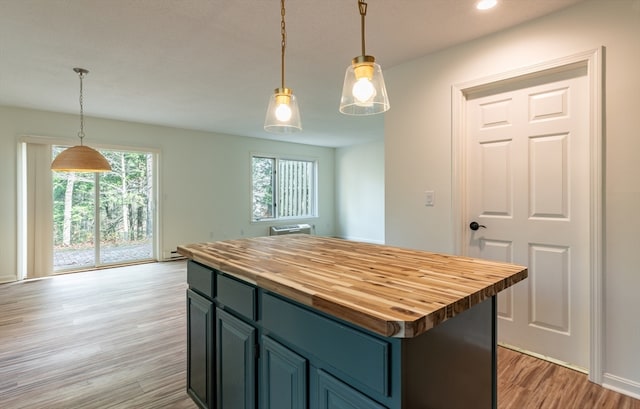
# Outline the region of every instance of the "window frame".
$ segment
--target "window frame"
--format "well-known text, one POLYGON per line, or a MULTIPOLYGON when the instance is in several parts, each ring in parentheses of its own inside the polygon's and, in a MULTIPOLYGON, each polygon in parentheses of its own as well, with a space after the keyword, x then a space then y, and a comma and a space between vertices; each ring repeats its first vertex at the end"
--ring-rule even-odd
POLYGON ((300 155, 277 154, 257 152, 251 152, 249 159, 249 164, 250 214, 250 223, 257 223, 304 220, 318 218, 318 203, 319 189, 318 185, 319 161, 317 157, 311 157, 300 155), (279 217, 277 205, 279 200, 280 194, 278 186, 279 182, 278 168, 281 161, 293 161, 308 162, 312 164, 312 169, 311 184, 312 188, 311 193, 311 211, 308 215, 279 217), (254 158, 262 158, 273 159, 275 162, 275 171, 273 193, 273 201, 275 208, 273 217, 267 217, 258 219, 254 218, 254 191, 253 168, 253 162, 254 158))

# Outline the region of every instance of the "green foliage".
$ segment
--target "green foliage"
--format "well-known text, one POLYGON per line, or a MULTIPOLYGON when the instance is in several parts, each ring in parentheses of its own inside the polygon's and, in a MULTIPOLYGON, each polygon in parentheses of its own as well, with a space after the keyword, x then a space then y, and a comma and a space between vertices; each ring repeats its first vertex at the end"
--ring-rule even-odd
POLYGON ((253 220, 277 218, 308 217, 314 215, 315 167, 315 161, 280 159, 254 156, 252 160, 253 220))
POLYGON ((275 158, 253 157, 252 162, 253 203, 253 219, 257 220, 274 217, 273 207, 273 201, 275 173, 275 158))
MULTIPOLYGON (((96 206, 95 197, 95 188, 99 185, 99 214, 101 243, 116 244, 146 240, 151 237, 153 224, 152 205, 150 198, 152 191, 152 155, 138 152, 101 151, 112 166, 112 171, 102 174, 53 172, 53 200, 54 246, 59 247, 64 244, 65 223, 70 230, 70 240, 68 245, 75 247, 90 246, 94 244, 94 234, 96 206), (65 201, 68 186, 71 192, 70 201, 65 201), (71 208, 65 208, 70 204, 71 208), (65 209, 67 217, 65 221, 65 209)), ((64 148, 55 146, 53 150, 54 156, 64 148)))

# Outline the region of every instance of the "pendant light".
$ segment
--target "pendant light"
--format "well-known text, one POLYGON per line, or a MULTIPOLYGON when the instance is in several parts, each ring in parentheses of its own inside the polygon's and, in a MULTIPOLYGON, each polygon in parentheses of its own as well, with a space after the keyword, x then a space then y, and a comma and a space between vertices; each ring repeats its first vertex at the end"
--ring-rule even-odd
POLYGON ((269 132, 274 133, 290 133, 297 132, 302 130, 300 115, 296 98, 291 89, 285 87, 285 60, 286 38, 285 9, 285 0, 281 0, 281 87, 275 89, 274 94, 270 98, 264 124, 264 129, 269 132))
POLYGON ((80 95, 79 99, 80 105, 80 131, 77 133, 80 140, 80 145, 74 146, 65 150, 57 155, 51 166, 52 171, 73 172, 106 172, 111 171, 111 167, 106 159, 97 151, 87 146, 83 146, 84 129, 83 92, 83 77, 88 74, 88 70, 81 68, 72 69, 79 75, 80 83, 80 95))
POLYGON ((347 68, 344 81, 342 95, 339 109, 341 113, 349 115, 369 115, 382 113, 388 110, 390 106, 382 73, 380 66, 376 62, 373 56, 366 55, 365 48, 365 18, 367 10, 367 3, 362 0, 358 0, 358 5, 361 18, 361 37, 362 55, 355 57, 347 68))

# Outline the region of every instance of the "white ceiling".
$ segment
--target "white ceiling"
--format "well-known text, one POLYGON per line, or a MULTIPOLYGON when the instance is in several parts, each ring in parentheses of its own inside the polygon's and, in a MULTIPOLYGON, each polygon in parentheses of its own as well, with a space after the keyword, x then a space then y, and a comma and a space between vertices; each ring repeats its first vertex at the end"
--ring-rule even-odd
MULTIPOLYGON (((299 101, 304 129, 302 133, 285 136, 268 134, 262 128, 268 98, 280 84, 280 6, 278 0, 0 0, 0 104, 70 113, 78 113, 78 78, 71 68, 82 67, 90 71, 85 81, 85 111, 87 115, 191 129, 335 147, 365 142, 383 138, 383 115, 350 118, 337 112, 345 68, 353 57, 360 54, 360 23, 356 0, 288 0, 287 5, 287 26, 286 85, 293 89, 299 101)), ((475 0, 369 0, 366 24, 367 54, 374 55, 384 70, 435 51, 522 23, 568 6, 583 0, 500 0, 495 10, 480 12, 474 8, 475 0)), ((391 106, 397 96, 389 89, 391 106)), ((90 137, 90 120, 86 129, 90 137)))

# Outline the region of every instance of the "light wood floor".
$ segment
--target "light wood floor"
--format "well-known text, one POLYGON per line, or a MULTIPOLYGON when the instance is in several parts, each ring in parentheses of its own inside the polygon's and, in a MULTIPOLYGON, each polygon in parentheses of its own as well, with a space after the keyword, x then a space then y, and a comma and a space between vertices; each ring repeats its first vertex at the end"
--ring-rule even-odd
MULTIPOLYGON (((57 276, 49 279, 0 285, 0 409, 37 408, 55 409, 152 408, 190 409, 196 407, 185 394, 185 306, 186 270, 184 261, 141 265, 57 276)), ((588 382, 585 375, 512 351, 500 348, 498 357, 499 409, 570 409, 640 409, 640 401, 604 389, 588 382)))
POLYGON ((498 348, 498 400, 500 409, 522 409, 526 408, 551 409, 640 409, 640 401, 601 387, 588 381, 586 375, 564 367, 504 348, 498 348))
POLYGON ((140 265, 57 276, 53 278, 0 286, 0 408, 58 408, 62 409, 91 408, 197 408, 185 393, 186 332, 185 315, 186 265, 183 261, 140 265))

